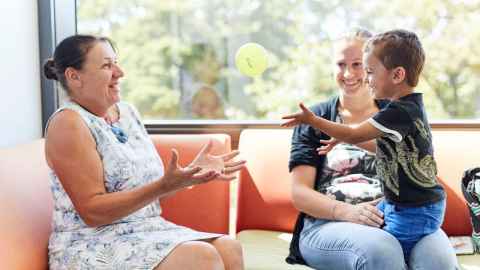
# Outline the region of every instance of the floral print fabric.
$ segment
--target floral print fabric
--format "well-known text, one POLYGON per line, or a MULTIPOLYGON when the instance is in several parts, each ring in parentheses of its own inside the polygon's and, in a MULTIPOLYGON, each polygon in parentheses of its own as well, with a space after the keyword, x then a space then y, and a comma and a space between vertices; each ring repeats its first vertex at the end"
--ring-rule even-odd
MULTIPOLYGON (((52 232, 49 242, 49 265, 51 270, 64 269, 153 269, 179 244, 186 241, 214 238, 220 234, 198 232, 182 226, 176 225, 162 218, 160 203, 156 201, 133 213, 109 225, 93 228, 86 225, 79 215, 54 171, 50 171, 51 188, 54 200, 54 208, 52 224, 52 232)), ((68 102, 57 111, 68 109, 78 112, 89 128, 96 142, 99 155, 102 160, 104 169, 104 182, 107 193, 133 189, 159 179, 163 174, 164 170, 162 162, 153 144, 139 119, 138 114, 131 106, 125 103, 117 103, 120 114, 120 120, 114 124, 126 134, 126 141, 119 140, 109 124, 103 119, 92 114, 73 102, 68 102)))
POLYGON ((374 200, 383 196, 381 181, 375 178, 375 156, 356 146, 348 144, 342 143, 337 145, 326 155, 325 164, 322 173, 322 179, 319 183, 317 190, 334 199, 353 204, 374 200))

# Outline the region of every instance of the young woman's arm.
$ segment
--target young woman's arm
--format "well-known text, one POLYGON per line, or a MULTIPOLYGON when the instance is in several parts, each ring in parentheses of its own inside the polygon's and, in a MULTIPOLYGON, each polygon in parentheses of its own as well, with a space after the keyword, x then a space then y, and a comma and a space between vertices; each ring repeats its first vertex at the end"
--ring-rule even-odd
POLYGON ((380 227, 383 223, 383 214, 373 205, 377 202, 372 202, 353 205, 332 199, 314 189, 314 185, 316 172, 316 168, 308 165, 299 165, 294 168, 291 173, 292 183, 292 198, 294 206, 300 211, 309 215, 317 218, 352 222, 376 227, 380 227))

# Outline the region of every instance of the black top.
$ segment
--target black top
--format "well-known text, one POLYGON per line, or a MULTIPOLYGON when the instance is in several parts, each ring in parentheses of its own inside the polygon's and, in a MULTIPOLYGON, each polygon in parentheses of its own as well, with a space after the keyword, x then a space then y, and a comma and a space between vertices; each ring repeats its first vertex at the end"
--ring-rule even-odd
POLYGON ((398 205, 409 206, 418 206, 439 201, 445 197, 443 187, 438 184, 436 164, 433 155, 432 137, 422 99, 422 93, 413 93, 394 101, 381 103, 381 110, 367 121, 384 133, 381 137, 377 138, 376 163, 377 176, 384 182, 384 195, 388 201, 398 205))
MULTIPOLYGON (((328 135, 306 124, 302 124, 295 127, 292 137, 289 165, 289 170, 292 171, 296 166, 303 165, 308 165, 316 168, 315 185, 316 190, 323 193, 327 193, 324 185, 331 185, 332 176, 328 176, 329 172, 326 162, 327 160, 325 155, 319 155, 315 149, 321 146, 320 140, 327 140, 331 138, 328 135)), ((301 212, 298 217, 296 222, 290 247, 290 253, 286 260, 289 264, 306 264, 299 250, 299 237, 303 228, 304 220, 308 215, 301 212)), ((315 115, 331 121, 336 121, 338 114, 337 108, 339 100, 338 95, 326 101, 315 105, 309 108, 315 115)), ((362 159, 363 163, 350 169, 350 173, 365 174, 361 177, 374 177, 374 165, 367 157, 362 159)), ((334 196, 339 200, 349 201, 340 198, 339 196, 334 196)), ((379 101, 376 106, 380 107, 379 101)))

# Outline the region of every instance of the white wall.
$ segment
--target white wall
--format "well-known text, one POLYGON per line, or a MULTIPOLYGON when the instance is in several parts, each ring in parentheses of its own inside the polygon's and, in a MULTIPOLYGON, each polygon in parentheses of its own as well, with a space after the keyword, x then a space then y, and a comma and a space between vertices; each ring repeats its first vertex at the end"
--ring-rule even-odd
POLYGON ((41 117, 41 104, 40 81, 38 23, 37 0, 9 0, 0 2, 0 126, 0 148, 13 146, 19 144, 25 143, 42 136, 41 117))

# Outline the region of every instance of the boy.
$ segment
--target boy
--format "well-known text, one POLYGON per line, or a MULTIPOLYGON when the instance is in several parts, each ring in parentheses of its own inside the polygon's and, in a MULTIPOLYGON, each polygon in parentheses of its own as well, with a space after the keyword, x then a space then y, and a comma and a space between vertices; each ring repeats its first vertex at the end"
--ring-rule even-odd
MULTIPOLYGON (((413 91, 417 84, 425 61, 425 55, 418 37, 414 33, 403 30, 392 30, 373 37, 365 43, 363 61, 369 86, 375 99, 386 99, 380 102, 382 109, 371 118, 356 126, 345 125, 317 117, 301 103, 301 112, 285 116, 282 119, 290 119, 281 126, 292 126, 303 123, 311 125, 332 137, 331 144, 341 141, 353 144, 376 139, 376 167, 378 176, 384 183, 384 191, 385 199, 376 206, 384 213, 384 229, 396 237, 401 245, 407 262, 412 248, 421 238, 438 230, 443 222, 445 206, 445 196, 443 188, 438 184, 430 131, 422 100, 422 95, 413 91)), ((334 217, 336 209, 336 205, 332 209, 334 217)))

